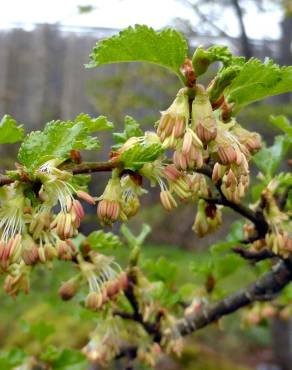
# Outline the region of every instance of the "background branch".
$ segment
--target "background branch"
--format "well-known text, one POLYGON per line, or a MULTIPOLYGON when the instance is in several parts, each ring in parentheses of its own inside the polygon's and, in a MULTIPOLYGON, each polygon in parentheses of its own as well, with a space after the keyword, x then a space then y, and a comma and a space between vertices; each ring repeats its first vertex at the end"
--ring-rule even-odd
POLYGON ((204 327, 211 323, 216 321, 222 317, 238 310, 238 309, 257 301, 267 300, 279 293, 292 279, 292 261, 284 260, 278 263, 272 270, 264 275, 253 284, 246 288, 232 294, 219 302, 202 307, 202 309, 191 315, 185 317, 177 321, 173 328, 174 332, 178 332, 182 335, 186 335, 204 327))

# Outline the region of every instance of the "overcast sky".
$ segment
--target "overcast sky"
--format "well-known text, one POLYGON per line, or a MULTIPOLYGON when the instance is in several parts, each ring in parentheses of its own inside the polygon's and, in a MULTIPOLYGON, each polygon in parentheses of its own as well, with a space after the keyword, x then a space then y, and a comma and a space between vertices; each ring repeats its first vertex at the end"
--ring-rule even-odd
MULTIPOLYGON (((58 22, 65 25, 118 28, 124 28, 130 25, 139 24, 146 24, 157 29, 165 26, 171 24, 171 20, 177 17, 188 18, 194 21, 194 16, 190 14, 191 12, 178 1, 174 0, 61 0, 1 0, 0 23, 0 28, 8 28, 20 25, 30 29, 34 23, 53 23, 58 22), (88 14, 78 14, 78 5, 90 5, 94 6, 95 10, 88 14)), ((248 14, 245 19, 247 25, 249 36, 255 38, 277 38, 279 35, 279 22, 281 18, 280 12, 275 10, 266 14, 261 14, 253 6, 249 5, 248 14)), ((238 31, 237 23, 231 11, 226 11, 222 13, 222 27, 236 37, 238 31)))

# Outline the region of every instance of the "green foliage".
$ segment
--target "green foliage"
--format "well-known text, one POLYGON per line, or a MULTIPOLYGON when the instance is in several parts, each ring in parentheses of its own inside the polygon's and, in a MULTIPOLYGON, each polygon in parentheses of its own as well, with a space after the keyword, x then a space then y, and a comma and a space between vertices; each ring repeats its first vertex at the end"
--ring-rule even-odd
POLYGON ((96 118, 92 118, 87 114, 82 113, 76 117, 75 122, 76 123, 78 123, 83 122, 86 126, 87 129, 89 133, 92 133, 98 131, 110 130, 114 128, 113 122, 109 122, 105 116, 100 116, 96 118))
POLYGON ((176 279, 177 275, 177 267, 174 262, 168 261, 165 257, 161 257, 156 260, 157 261, 149 260, 144 261, 143 268, 147 272, 147 276, 148 276, 154 281, 162 281, 167 284, 171 283, 176 279))
POLYGON ((124 224, 123 223, 120 230, 122 234, 125 238, 128 244, 131 248, 142 245, 147 237, 151 231, 151 229, 149 225, 145 224, 142 225, 142 227, 141 231, 138 236, 135 236, 128 227, 124 224))
POLYGON ((57 159, 61 162, 69 158, 71 150, 97 150, 101 147, 98 138, 88 135, 92 132, 111 128, 112 124, 106 120, 103 116, 96 119, 92 119, 87 115, 82 114, 77 117, 75 121, 52 121, 47 123, 43 131, 35 131, 26 136, 19 150, 18 157, 19 161, 30 171, 34 170, 43 163, 51 159, 57 159))
POLYGON ((15 367, 21 365, 25 360, 27 356, 23 350, 14 348, 15 349, 12 349, 8 352, 0 352, 0 367, 1 369, 10 370, 15 369, 15 367))
POLYGON ((54 370, 86 370, 88 367, 88 362, 86 359, 84 354, 83 354, 79 351, 71 349, 64 349, 52 363, 52 366, 54 370))
POLYGON ((137 25, 134 27, 130 27, 122 31, 116 36, 103 40, 97 43, 92 52, 89 67, 95 67, 107 64, 121 62, 148 62, 158 64, 169 69, 180 76, 180 68, 184 61, 187 55, 187 45, 186 41, 181 34, 171 29, 166 29, 158 33, 151 28, 144 25, 137 25))
POLYGON ((22 322, 22 330, 26 333, 28 333, 32 335, 39 343, 43 343, 50 336, 55 333, 55 328, 53 324, 49 322, 42 320, 40 320, 40 321, 32 323, 31 324, 27 322, 26 321, 22 322))
POLYGON ((152 162, 158 158, 164 151, 161 145, 157 143, 150 144, 144 143, 138 143, 121 154, 120 160, 123 164, 125 169, 129 169, 135 171, 141 169, 145 163, 152 162))
POLYGON ((292 126, 290 122, 286 116, 281 115, 279 116, 272 116, 270 117, 270 121, 273 125, 277 127, 282 131, 287 134, 290 139, 292 140, 292 126))
POLYGON ((291 145, 291 141, 285 136, 282 135, 275 137, 274 144, 270 147, 263 147, 253 158, 253 160, 259 169, 266 177, 270 179, 274 175, 282 160, 285 156, 288 151, 291 145))
POLYGON ((23 125, 17 125, 17 122, 12 117, 8 115, 4 115, 0 123, 0 144, 12 144, 22 140, 24 135, 24 132, 23 125))
POLYGON ((140 125, 135 119, 127 115, 124 119, 124 131, 120 133, 113 133, 113 137, 116 144, 112 147, 114 151, 115 150, 119 149, 129 138, 134 137, 138 137, 143 135, 143 131, 141 130, 140 125))
POLYGON ((102 230, 98 230, 91 233, 90 233, 86 239, 90 246, 93 250, 110 249, 114 249, 122 246, 124 244, 120 241, 119 237, 114 234, 110 232, 107 233, 102 230))
POLYGON ((236 104, 236 111, 240 110, 243 107, 256 101, 261 100, 274 95, 277 95, 292 91, 292 67, 280 67, 272 61, 268 60, 264 63, 257 59, 253 58, 242 66, 240 73, 237 76, 227 88, 225 91, 225 95, 228 101, 236 104))
POLYGON ((243 64, 245 58, 234 57, 230 51, 226 46, 215 45, 205 50, 201 47, 199 47, 196 49, 192 59, 192 63, 197 77, 205 73, 211 63, 218 62, 218 61, 222 62, 224 66, 228 66, 232 64, 243 64))

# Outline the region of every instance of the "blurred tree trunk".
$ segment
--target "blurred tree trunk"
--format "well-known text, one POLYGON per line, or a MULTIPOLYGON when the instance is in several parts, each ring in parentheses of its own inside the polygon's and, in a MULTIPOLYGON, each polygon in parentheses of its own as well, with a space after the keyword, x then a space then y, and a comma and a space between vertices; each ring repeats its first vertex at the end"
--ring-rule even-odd
POLYGON ((241 53, 247 58, 251 58, 253 54, 252 47, 246 32, 246 30, 243 18, 243 12, 242 8, 241 8, 238 0, 231 0, 231 3, 237 17, 240 30, 240 35, 239 37, 240 41, 241 53))
POLYGON ((275 318, 272 323, 272 330, 273 348, 276 359, 282 370, 292 370, 292 320, 283 320, 275 318))
MULTIPOLYGON (((292 40, 292 10, 288 11, 288 9, 285 9, 285 15, 283 20, 281 23, 281 37, 279 47, 279 60, 281 65, 291 65, 292 59, 292 52, 291 48, 292 40)), ((290 102, 291 96, 291 94, 285 94, 280 97, 281 101, 281 102, 286 103, 290 102)))

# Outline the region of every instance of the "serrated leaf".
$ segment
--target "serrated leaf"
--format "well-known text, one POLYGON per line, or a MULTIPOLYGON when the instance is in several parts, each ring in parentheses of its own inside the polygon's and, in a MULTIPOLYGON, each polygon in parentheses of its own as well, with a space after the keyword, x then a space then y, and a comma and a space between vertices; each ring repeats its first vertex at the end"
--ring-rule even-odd
POLYGON ((118 236, 110 232, 106 233, 102 230, 98 230, 91 233, 86 239, 90 246, 93 250, 108 249, 115 249, 113 248, 121 247, 123 244, 120 240, 118 236))
POLYGON ((235 103, 237 112, 241 108, 256 101, 261 100, 268 97, 285 93, 292 91, 292 67, 279 67, 279 65, 273 63, 270 59, 263 63, 259 59, 252 58, 245 64, 243 66, 240 72, 237 76, 227 88, 225 91, 225 96, 229 102, 235 103))
POLYGON ((130 27, 120 32, 119 34, 98 42, 90 55, 91 61, 88 67, 95 67, 111 63, 126 62, 148 62, 157 64, 170 70, 180 76, 180 68, 187 56, 187 42, 180 33, 172 29, 168 29, 158 32, 144 25, 137 25, 134 27, 130 27))
POLYGON ((116 145, 113 146, 112 149, 115 150, 119 149, 129 138, 134 137, 138 137, 143 135, 143 131, 140 129, 140 125, 133 117, 129 116, 125 116, 124 121, 124 131, 121 133, 114 133, 113 136, 116 145))
POLYGON ((211 64, 218 61, 223 63, 224 66, 229 66, 233 64, 235 65, 239 65, 244 63, 244 57, 234 57, 228 48, 228 47, 220 45, 216 45, 211 47, 206 50, 202 47, 199 47, 196 49, 192 59, 192 62, 196 75, 199 76, 205 73, 209 66, 211 64))
POLYGON ((288 135, 288 137, 292 139, 292 126, 290 122, 287 118, 287 117, 286 117, 282 115, 278 116, 272 116, 270 117, 270 121, 273 125, 277 127, 281 130, 288 135))
POLYGON ((135 171, 139 170, 145 163, 152 162, 158 158, 162 154, 164 150, 160 144, 156 143, 150 145, 144 144, 137 144, 131 148, 123 152, 119 158, 120 162, 122 162, 125 169, 129 169, 135 171))
POLYGON ((18 157, 19 161, 30 171, 32 171, 49 159, 55 159, 65 160, 70 157, 70 151, 74 149, 79 150, 96 150, 100 148, 99 140, 95 137, 89 136, 86 124, 82 122, 62 121, 52 121, 47 123, 43 131, 35 131, 26 136, 19 150, 18 157))
POLYGON ((253 160, 258 168, 269 178, 273 176, 276 171, 282 160, 285 156, 291 145, 291 141, 290 139, 282 135, 275 137, 274 144, 270 147, 263 147, 254 157, 253 155, 253 160))
POLYGON ((104 116, 100 116, 96 118, 91 118, 88 114, 82 113, 76 117, 75 122, 76 123, 83 122, 88 130, 89 133, 100 131, 109 130, 113 129, 114 127, 113 123, 107 120, 108 119, 104 116))
POLYGON ((12 144, 22 140, 24 136, 24 130, 23 125, 17 125, 17 122, 12 117, 8 115, 4 115, 1 121, 0 122, 0 144, 12 144))

